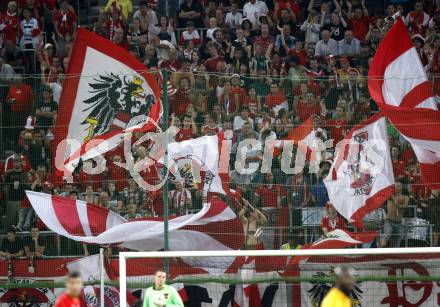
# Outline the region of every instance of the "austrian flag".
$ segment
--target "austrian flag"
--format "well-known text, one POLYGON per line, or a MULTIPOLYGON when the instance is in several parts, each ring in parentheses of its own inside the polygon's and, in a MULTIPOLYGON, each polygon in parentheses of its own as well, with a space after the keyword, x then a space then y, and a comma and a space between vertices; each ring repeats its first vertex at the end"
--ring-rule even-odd
POLYGON ((55 143, 57 147, 56 166, 58 170, 64 172, 65 176, 73 171, 80 159, 85 160, 95 157, 118 146, 122 141, 125 132, 147 131, 155 129, 154 125, 159 120, 162 110, 160 98, 160 90, 157 78, 157 74, 147 71, 144 65, 128 52, 109 41, 91 32, 81 28, 78 32, 67 73, 70 77, 65 79, 55 130, 55 143))
POLYGON ((372 61, 369 72, 368 85, 371 96, 378 104, 383 114, 389 118, 403 136, 410 142, 419 163, 423 182, 432 189, 440 189, 440 146, 438 140, 438 130, 435 130, 433 125, 438 125, 440 117, 431 84, 426 75, 424 68, 417 52, 410 38, 402 19, 398 19, 381 43, 372 61), (429 114, 429 124, 423 114, 429 114), (422 109, 430 109, 430 111, 419 111, 422 109), (401 119, 406 116, 406 122, 401 119))
POLYGON ((343 142, 337 153, 328 177, 324 181, 331 202, 337 211, 349 221, 354 221, 360 224, 364 215, 380 207, 386 199, 394 193, 394 178, 389 150, 385 118, 380 115, 375 115, 363 123, 353 127, 343 142))

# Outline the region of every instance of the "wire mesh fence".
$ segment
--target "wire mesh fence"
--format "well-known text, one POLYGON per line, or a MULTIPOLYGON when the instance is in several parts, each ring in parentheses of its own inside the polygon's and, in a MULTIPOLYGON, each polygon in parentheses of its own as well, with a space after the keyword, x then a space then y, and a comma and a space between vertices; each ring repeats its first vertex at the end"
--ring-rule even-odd
MULTIPOLYGON (((232 73, 233 66, 225 67, 225 73, 210 73, 189 67, 184 72, 170 72, 163 128, 179 128, 174 140, 180 142, 204 136, 218 135, 228 130, 232 131, 228 178, 223 182, 250 202, 252 210, 240 210, 231 199, 225 199, 242 223, 244 238, 232 230, 215 228, 204 231, 208 235, 214 235, 223 240, 242 240, 241 249, 295 249, 316 242, 335 229, 359 231, 327 204, 329 200, 323 180, 328 174, 331 162, 335 157, 335 148, 331 146, 320 151, 319 169, 312 172, 308 158, 301 172, 286 174, 282 168, 281 155, 273 157, 269 172, 263 172, 264 140, 270 137, 280 140, 289 136, 292 131, 307 130, 303 137, 310 135, 316 140, 326 141, 333 138, 335 144, 344 138, 350 129, 379 110, 368 94, 367 80, 360 71, 341 61, 338 67, 323 67, 330 72, 331 77, 321 77, 318 72, 292 67, 282 76, 277 75, 269 76, 259 73, 257 65, 275 65, 276 63, 257 63, 251 72, 232 73), (236 167, 240 150, 240 143, 251 138, 258 144, 246 152, 245 168, 257 162, 257 171, 248 174, 239 172, 236 167), (311 119, 314 125, 305 125, 311 119)), ((116 261, 120 247, 81 243, 57 234, 46 227, 35 213, 25 195, 26 189, 84 201, 90 204, 109 209, 127 220, 164 217, 164 204, 168 203, 168 221, 201 211, 204 203, 212 196, 202 183, 206 178, 199 180, 193 176, 192 169, 182 169, 183 180, 167 180, 165 187, 156 191, 146 191, 139 187, 129 173, 119 165, 127 160, 122 145, 104 154, 106 165, 102 173, 94 174, 87 173, 87 163, 96 166, 96 161, 82 161, 73 174, 71 183, 58 178, 54 165, 55 153, 54 135, 59 127, 57 117, 68 115, 57 113, 63 80, 78 76, 53 75, 25 75, 2 81, 0 88, 0 98, 2 110, 0 139, 2 158, 0 166, 2 191, 1 221, 2 237, 2 258, 11 260, 2 262, 0 269, 11 282, 29 279, 33 280, 35 288, 61 286, 59 278, 66 273, 66 264, 80 257, 99 254, 99 247, 104 247, 106 256, 116 261), (38 278, 54 270, 58 273, 58 283, 38 278)), ((420 169, 410 145, 389 122, 388 131, 394 175, 400 186, 391 200, 402 207, 390 222, 388 202, 364 218, 365 230, 378 231, 378 236, 371 243, 357 244, 357 248, 389 247, 394 246, 411 247, 438 246, 439 200, 421 180, 420 169)), ((391 282, 399 269, 379 261, 362 267, 359 281, 368 284, 369 289, 384 290, 380 282, 391 282)), ((329 284, 332 280, 331 269, 334 264, 306 263, 301 268, 301 287, 329 284)), ((230 285, 286 283, 286 277, 267 273, 262 275, 263 280, 242 279, 238 274, 226 280, 209 278, 221 291, 220 300, 230 285)), ((148 157, 152 147, 150 142, 136 143, 143 135, 135 132, 130 153, 136 162, 148 157)), ((141 178, 152 184, 163 180, 164 168, 151 167, 140 171, 141 178)), ((433 273, 414 282, 402 281, 404 287, 428 286, 437 276, 435 264, 427 267, 419 263, 426 270, 433 273)), ((200 279, 192 282, 199 285, 209 281, 200 279)), ((149 277, 136 282, 148 285, 149 277)), ((88 123, 87 129, 95 127, 97 123, 88 123)), ((173 240, 173 232, 168 232, 169 240, 173 240)), ((290 162, 292 167, 295 162, 295 153, 290 162)), ((293 276, 289 283, 299 282, 293 276)), ((172 271, 172 262, 167 265, 172 271)), ((409 80, 398 80, 403 84, 409 80)))

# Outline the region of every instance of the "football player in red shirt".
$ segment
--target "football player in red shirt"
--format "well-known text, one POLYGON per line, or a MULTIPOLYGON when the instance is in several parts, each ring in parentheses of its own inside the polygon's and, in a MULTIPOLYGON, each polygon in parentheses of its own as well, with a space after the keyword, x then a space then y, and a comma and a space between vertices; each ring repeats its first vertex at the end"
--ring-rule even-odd
POLYGON ((55 307, 80 307, 81 304, 80 299, 80 295, 83 287, 83 283, 80 276, 79 272, 70 272, 67 277, 66 284, 66 290, 63 294, 59 296, 55 303, 55 307))

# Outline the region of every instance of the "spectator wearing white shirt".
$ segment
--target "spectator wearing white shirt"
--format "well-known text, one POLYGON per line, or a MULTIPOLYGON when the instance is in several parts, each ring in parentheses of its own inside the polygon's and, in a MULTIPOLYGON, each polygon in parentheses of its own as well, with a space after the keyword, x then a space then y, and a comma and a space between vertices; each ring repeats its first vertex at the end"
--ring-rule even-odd
POLYGON ((249 123, 251 127, 252 131, 254 128, 254 121, 249 115, 249 110, 247 106, 243 106, 245 107, 242 107, 240 115, 238 115, 234 117, 233 128, 234 131, 237 131, 242 129, 244 123, 249 123))
POLYGON ((357 57, 360 53, 360 42, 358 39, 354 38, 353 33, 351 30, 347 30, 344 34, 344 39, 339 42, 339 51, 338 55, 341 56, 357 57))
POLYGON ((46 77, 44 72, 45 72, 47 68, 46 64, 42 63, 40 67, 41 67, 41 79, 42 85, 48 86, 52 91, 53 95, 53 100, 59 105, 62 89, 62 84, 64 79, 64 75, 62 74, 58 74, 56 82, 47 82, 46 77))
POLYGON ((143 31, 147 31, 151 30, 148 28, 158 25, 158 19, 155 11, 151 9, 148 5, 148 1, 142 1, 140 4, 139 10, 136 11, 133 16, 133 19, 139 19, 141 23, 141 27, 143 31))
POLYGON ((331 39, 331 35, 330 31, 326 30, 325 30, 321 32, 321 37, 322 39, 317 42, 315 49, 315 56, 321 57, 325 57, 331 55, 338 55, 339 50, 338 47, 338 42, 333 39, 331 39))
POLYGON ((231 27, 231 28, 235 28, 240 27, 241 24, 243 19, 243 15, 238 11, 238 6, 236 2, 232 2, 231 5, 231 11, 226 14, 225 23, 231 27))
POLYGON ((6 63, 4 63, 4 60, 1 56, 0 58, 0 81, 3 82, 10 82, 14 79, 15 75, 15 72, 12 66, 6 63))
POLYGON ((209 20, 209 29, 208 27, 206 36, 212 40, 214 40, 214 35, 213 35, 216 30, 220 28, 217 27, 217 19, 215 17, 211 17, 209 20))
POLYGON ((23 12, 24 19, 20 22, 20 27, 22 35, 20 41, 20 49, 35 49, 38 43, 39 27, 38 22, 36 18, 32 17, 30 9, 25 9, 23 12))
POLYGON ((314 45, 319 41, 319 35, 321 26, 319 22, 319 17, 320 16, 315 13, 311 13, 306 21, 301 25, 300 30, 305 33, 305 42, 314 45))
POLYGON ((201 43, 200 36, 197 30, 194 29, 194 24, 192 21, 188 21, 187 23, 186 30, 181 33, 180 40, 180 45, 184 45, 185 42, 189 40, 193 41, 194 45, 198 45, 201 43))
POLYGON ((259 24, 259 20, 260 16, 265 15, 267 15, 269 11, 267 6, 265 2, 263 1, 255 0, 251 0, 243 6, 243 16, 248 18, 254 27, 259 24))

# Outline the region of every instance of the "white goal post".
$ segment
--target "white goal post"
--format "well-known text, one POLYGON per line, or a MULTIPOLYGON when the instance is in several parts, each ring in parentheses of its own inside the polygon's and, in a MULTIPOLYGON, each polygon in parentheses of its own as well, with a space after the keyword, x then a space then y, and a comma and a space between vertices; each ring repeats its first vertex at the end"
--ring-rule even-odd
POLYGON ((440 247, 413 247, 409 248, 368 248, 332 249, 321 249, 287 250, 248 250, 194 251, 176 251, 132 252, 119 252, 119 259, 120 307, 127 307, 127 287, 126 260, 136 258, 172 258, 189 257, 193 258, 214 257, 235 257, 288 256, 292 257, 299 256, 359 256, 374 255, 403 254, 407 255, 416 254, 440 254, 440 247))

